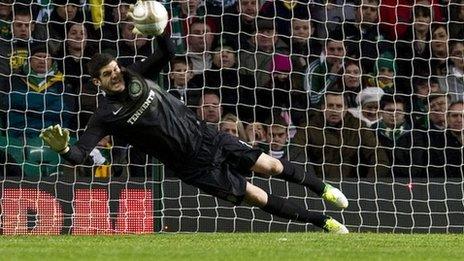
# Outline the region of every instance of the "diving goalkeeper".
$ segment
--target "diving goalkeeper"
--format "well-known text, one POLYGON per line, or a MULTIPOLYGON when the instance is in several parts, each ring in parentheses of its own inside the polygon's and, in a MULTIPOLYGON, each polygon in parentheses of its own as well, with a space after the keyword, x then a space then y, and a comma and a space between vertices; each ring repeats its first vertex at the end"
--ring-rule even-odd
POLYGON ((328 202, 342 209, 348 207, 348 201, 341 191, 323 182, 310 173, 296 167, 284 159, 276 159, 251 147, 228 134, 218 132, 216 128, 200 121, 192 111, 153 82, 144 78, 159 72, 169 61, 174 54, 171 40, 159 30, 159 25, 152 25, 157 31, 149 31, 150 23, 157 23, 149 18, 135 23, 143 23, 144 27, 135 27, 139 32, 156 34, 159 48, 155 54, 141 63, 125 68, 120 67, 114 58, 107 54, 95 54, 87 66, 93 83, 104 91, 104 95, 80 139, 73 147, 69 145, 69 131, 57 125, 42 130, 40 137, 54 150, 72 164, 81 164, 90 159, 89 154, 101 139, 107 135, 112 135, 121 138, 140 150, 158 159, 175 172, 180 179, 188 184, 195 186, 207 193, 237 205, 243 202, 256 207, 276 216, 304 223, 312 223, 330 233, 348 233, 347 228, 333 218, 307 210, 295 204, 289 199, 269 194, 262 189, 248 182, 242 174, 251 170, 262 175, 271 176, 306 186, 328 202))

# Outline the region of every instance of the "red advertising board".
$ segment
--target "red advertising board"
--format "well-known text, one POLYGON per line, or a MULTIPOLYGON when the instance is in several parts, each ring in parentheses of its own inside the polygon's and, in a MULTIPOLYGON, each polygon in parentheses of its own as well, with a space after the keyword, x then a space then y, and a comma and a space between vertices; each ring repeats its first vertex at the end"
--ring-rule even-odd
POLYGON ((90 181, 59 182, 44 181, 36 182, 3 181, 0 194, 0 223, 1 233, 6 235, 29 234, 46 234, 50 235, 67 234, 85 235, 98 234, 145 233, 154 233, 154 213, 153 189, 152 184, 142 182, 138 183, 112 182, 95 183, 90 181))

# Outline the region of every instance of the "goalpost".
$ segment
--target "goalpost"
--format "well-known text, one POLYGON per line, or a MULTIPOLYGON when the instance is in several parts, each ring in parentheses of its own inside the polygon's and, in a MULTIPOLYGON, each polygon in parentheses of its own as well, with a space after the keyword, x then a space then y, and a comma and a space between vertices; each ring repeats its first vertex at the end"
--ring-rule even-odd
MULTIPOLYGON (((210 1, 186 8, 198 8, 196 15, 183 16, 181 5, 184 1, 163 1, 171 16, 169 27, 180 60, 189 57, 187 78, 193 79, 186 91, 178 88, 172 73, 183 73, 172 63, 157 79, 162 86, 181 99, 194 110, 201 109, 197 97, 214 88, 222 103, 224 111, 235 114, 246 126, 256 122, 278 124, 283 119, 288 129, 284 155, 298 153, 299 157, 289 158, 296 164, 315 171, 326 182, 340 188, 349 200, 349 208, 341 212, 324 203, 318 196, 301 186, 276 179, 267 179, 251 174, 247 177, 252 183, 274 194, 293 199, 306 208, 332 216, 346 225, 352 232, 464 232, 464 187, 462 171, 463 163, 447 161, 447 156, 463 155, 461 143, 450 155, 445 148, 437 147, 429 129, 418 130, 427 143, 411 147, 393 146, 413 153, 402 154, 413 159, 418 150, 428 159, 425 165, 405 164, 404 158, 397 158, 386 165, 378 151, 387 148, 376 139, 374 143, 364 143, 370 128, 365 125, 355 128, 344 118, 339 125, 314 125, 316 115, 332 109, 312 105, 336 86, 341 87, 348 103, 357 104, 356 95, 362 87, 349 86, 349 77, 367 82, 365 87, 382 87, 385 93, 394 84, 372 73, 392 64, 394 76, 383 75, 385 79, 394 79, 396 85, 408 86, 409 91, 393 89, 395 94, 401 94, 410 107, 416 100, 416 84, 425 82, 430 89, 435 82, 448 95, 456 94, 447 81, 458 68, 461 39, 455 38, 464 19, 456 17, 453 8, 464 8, 463 1, 453 1, 449 6, 418 4, 411 6, 407 3, 392 6, 387 0, 381 7, 376 0, 350 1, 291 1, 311 11, 311 17, 289 12, 279 1, 237 0, 238 8, 226 2, 222 7, 210 1), (448 52, 444 66, 437 58, 405 57, 404 51, 407 46, 432 49, 433 30, 445 24, 448 52), (408 40, 408 29, 415 28, 413 18, 416 13, 431 19, 427 24, 427 40, 408 40), (365 40, 359 26, 362 22, 364 30, 377 25, 379 37, 365 40), (327 61, 327 57, 342 61, 337 71, 323 62, 319 68, 318 61, 327 61), (381 176, 379 171, 390 171, 398 166, 409 174, 381 176), (367 21, 367 12, 360 18, 363 8, 378 12, 375 21, 367 21), (327 45, 342 43, 342 50, 327 55, 327 45), (374 150, 375 162, 362 162, 369 150, 374 150), (189 31, 188 23, 202 22, 199 31, 189 31), (336 136, 349 130, 359 143, 349 143, 347 134, 336 136), (345 150, 355 150, 356 160, 347 160, 345 150), (442 168, 443 176, 432 175, 430 167, 442 168), (311 90, 314 82, 322 81, 323 90, 311 90), (304 37, 306 25, 314 29, 312 37, 304 37), (381 55, 388 46, 392 47, 392 57, 381 55), (203 51, 196 49, 192 42, 203 41, 203 51), (448 70, 442 75, 436 75, 434 70, 439 67, 448 70), (263 9, 260 18, 250 4, 263 9), (364 167, 372 170, 375 175, 367 177, 364 167), (404 75, 403 68, 412 68, 409 76, 404 75), (346 168, 354 170, 354 175, 346 176, 346 168), (334 153, 341 157, 339 162, 332 161, 334 153), (314 141, 315 132, 322 139, 320 143, 314 141), (449 167, 461 174, 451 176, 449 167), (275 16, 269 16, 273 7, 277 10, 275 16), (339 144, 327 137, 339 137, 339 144), (437 155, 443 155, 443 161, 435 161, 437 155), (416 168, 425 175, 415 176, 416 168), (229 67, 232 57, 236 62, 229 67), (436 23, 437 18, 447 22, 436 23), (221 51, 226 53, 221 61, 221 51), (426 62, 415 65, 418 60, 426 62)), ((136 61, 157 50, 151 38, 132 40, 124 16, 130 1, 109 1, 100 6, 97 1, 59 1, 60 5, 38 1, 31 5, 15 0, 1 4, 0 10, 10 10, 10 16, 0 16, 2 44, 1 62, 24 62, 10 73, 0 72, 1 120, 0 146, 2 153, 0 203, 0 232, 4 234, 113 234, 167 232, 219 232, 320 231, 311 225, 281 219, 245 205, 232 206, 180 181, 158 161, 108 137, 91 153, 96 165, 70 167, 31 133, 37 133, 51 119, 63 122, 70 116, 75 141, 81 133, 94 107, 98 106, 97 91, 88 84, 88 74, 82 72, 90 52, 81 57, 66 46, 71 42, 79 43, 82 48, 93 47, 92 52, 113 52, 123 64, 136 61), (62 43, 66 51, 54 55, 55 66, 47 69, 48 76, 55 77, 59 67, 64 78, 50 85, 61 84, 62 92, 40 91, 27 85, 44 74, 21 70, 28 67, 33 46, 29 41, 11 37, 14 26, 28 23, 10 20, 16 13, 23 14, 19 6, 33 13, 34 31, 44 33, 39 42, 55 41, 46 51, 58 50, 62 43), (53 39, 52 29, 60 25, 52 11, 63 4, 73 5, 87 24, 85 30, 71 22, 61 23, 64 34, 64 39, 53 39), (68 34, 73 30, 86 31, 87 39, 68 34), (49 100, 57 97, 58 109, 47 107, 49 100), (99 15, 106 20, 102 27, 96 26, 99 15), (66 99, 74 100, 73 107, 66 103, 66 99), (65 63, 73 63, 76 67, 65 67, 65 63), (22 81, 26 89, 15 86, 22 81)), ((427 114, 426 110, 405 113, 407 121, 427 114)), ((380 106, 380 97, 374 92, 374 96, 364 96, 380 106)), ((427 92, 422 100, 431 103, 436 97, 427 92)), ((345 114, 362 113, 354 105, 345 114)), ((269 152, 269 142, 264 140, 258 144, 269 152)), ((33 83, 40 85, 48 78, 33 83)), ((370 135, 375 138, 375 128, 370 135)))

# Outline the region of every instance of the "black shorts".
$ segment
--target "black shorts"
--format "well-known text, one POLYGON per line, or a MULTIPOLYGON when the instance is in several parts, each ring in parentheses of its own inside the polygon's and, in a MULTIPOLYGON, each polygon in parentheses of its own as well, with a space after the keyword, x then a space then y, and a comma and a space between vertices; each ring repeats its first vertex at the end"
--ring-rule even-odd
POLYGON ((197 166, 194 171, 180 173, 179 177, 185 182, 196 187, 209 194, 237 205, 241 203, 245 195, 246 189, 246 178, 243 176, 250 172, 251 167, 255 164, 262 151, 258 149, 253 148, 244 142, 235 137, 225 133, 219 133, 215 131, 207 131, 200 149, 192 164, 197 166))

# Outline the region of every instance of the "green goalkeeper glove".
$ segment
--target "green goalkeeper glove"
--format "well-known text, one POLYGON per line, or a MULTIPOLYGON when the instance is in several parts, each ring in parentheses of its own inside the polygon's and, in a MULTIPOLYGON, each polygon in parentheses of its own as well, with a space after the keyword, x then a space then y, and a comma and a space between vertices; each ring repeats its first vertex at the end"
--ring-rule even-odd
POLYGON ((49 126, 48 128, 42 130, 41 134, 38 136, 43 139, 45 143, 51 147, 51 149, 61 154, 66 153, 69 149, 68 145, 70 138, 69 134, 69 130, 65 129, 62 129, 60 125, 56 124, 58 125, 53 126, 49 126))
POLYGON ((132 18, 134 22, 134 26, 133 33, 138 34, 157 36, 163 33, 166 26, 168 22, 169 17, 167 11, 164 6, 160 3, 156 1, 146 1, 138 0, 136 4, 130 6, 130 10, 127 15, 132 18))

